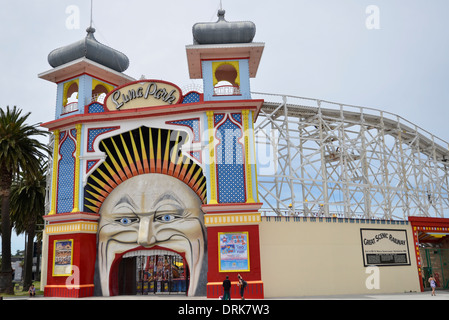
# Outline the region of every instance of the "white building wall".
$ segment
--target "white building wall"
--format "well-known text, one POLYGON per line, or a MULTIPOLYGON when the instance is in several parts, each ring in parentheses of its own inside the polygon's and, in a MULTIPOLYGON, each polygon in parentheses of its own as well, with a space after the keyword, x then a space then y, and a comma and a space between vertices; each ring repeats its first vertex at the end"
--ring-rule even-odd
POLYGON ((266 298, 351 294, 367 294, 416 292, 420 290, 411 226, 406 222, 391 222, 376 220, 310 218, 262 217, 260 228, 261 262, 262 279, 266 298), (410 265, 404 266, 379 266, 377 275, 369 270, 364 264, 360 229, 406 230, 408 245, 410 265), (368 288, 373 286, 378 286, 378 288, 368 288))

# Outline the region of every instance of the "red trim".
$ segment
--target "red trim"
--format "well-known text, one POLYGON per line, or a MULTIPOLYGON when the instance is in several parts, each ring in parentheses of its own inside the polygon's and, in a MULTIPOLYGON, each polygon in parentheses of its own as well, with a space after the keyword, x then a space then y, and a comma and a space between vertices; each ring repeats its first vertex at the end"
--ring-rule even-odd
POLYGON ((449 227, 449 219, 447 218, 438 218, 422 217, 418 217, 410 216, 412 217, 408 217, 408 220, 414 225, 422 227, 449 227))
POLYGON ((97 164, 98 163, 100 162, 100 159, 96 160, 86 160, 86 168, 85 172, 86 174, 90 172, 97 164), (94 163, 89 170, 88 166, 90 162, 94 162, 94 163))
POLYGON ((241 112, 239 113, 231 113, 230 116, 233 120, 239 124, 239 126, 243 128, 243 122, 242 124, 243 118, 243 116, 241 112), (232 117, 234 115, 239 115, 241 116, 241 120, 239 121, 238 121, 232 117))
POLYGON ((54 297, 75 298, 79 298, 90 297, 94 295, 94 285, 92 284, 90 285, 85 285, 73 288, 69 288, 65 286, 59 285, 52 286, 54 285, 45 286, 44 291, 44 297, 54 297))
MULTIPOLYGON (((77 144, 76 137, 74 141, 74 139, 71 130, 77 130, 73 128, 71 128, 64 131, 64 135, 63 140, 59 142, 58 151, 59 156, 58 165, 57 176, 56 197, 56 213, 58 213, 59 203, 59 195, 60 181, 59 176, 60 178, 60 172, 61 168, 60 163, 63 159, 63 155, 61 153, 61 148, 64 142, 69 138, 73 141, 75 146, 74 150, 71 155, 72 157, 75 161, 73 168, 73 178, 74 188, 75 186, 75 175, 76 171, 75 167, 76 163, 76 158, 77 144)), ((74 196, 73 194, 72 201, 72 207, 73 209, 74 201, 74 196)))
MULTIPOLYGON (((264 299, 264 286, 262 281, 247 281, 248 285, 245 290, 244 295, 245 298, 254 299, 264 299)), ((216 282, 212 283, 207 283, 207 298, 218 298, 223 296, 224 292, 223 287, 221 282, 216 282)), ((237 285, 238 281, 231 281, 231 287, 230 291, 231 299, 241 299, 240 293, 240 289, 237 285)))
POLYGON ((205 59, 201 59, 201 61, 227 61, 231 62, 237 60, 248 60, 250 59, 249 55, 248 57, 231 58, 215 58, 205 59))
POLYGON ((199 95, 200 101, 198 102, 204 102, 204 94, 194 90, 190 90, 192 91, 188 91, 186 94, 182 95, 182 101, 179 103, 184 104, 184 100, 186 96, 192 93, 197 93, 199 95))
POLYGON ((224 213, 257 212, 261 208, 263 204, 261 203, 220 203, 216 204, 208 204, 202 205, 202 211, 207 214, 211 214, 224 212, 224 213))
MULTIPOLYGON (((215 123, 215 114, 214 115, 214 125, 215 133, 214 131, 215 141, 219 141, 215 145, 214 156, 215 166, 216 176, 217 174, 216 184, 217 202, 220 198, 220 191, 218 175, 218 169, 217 152, 218 146, 222 144, 222 139, 219 139, 217 136, 218 129, 229 119, 232 123, 236 125, 240 130, 241 137, 237 139, 237 143, 241 145, 242 156, 243 162, 241 165, 243 165, 243 170, 244 192, 244 201, 246 204, 247 198, 247 194, 246 171, 245 147, 244 143, 239 142, 241 141, 239 140, 244 139, 244 135, 242 125, 232 118, 231 113, 217 113, 216 115, 224 115, 223 119, 215 123)), ((222 150, 222 153, 226 151, 222 150)))
MULTIPOLYGON (((210 215, 219 214, 232 214, 236 213, 235 211, 227 210, 223 210, 219 211, 215 211, 207 213, 210 215)), ((239 210, 238 213, 247 213, 251 214, 254 213, 258 213, 258 210, 239 210)))
POLYGON ((185 124, 174 123, 174 122, 185 121, 194 120, 198 120, 198 133, 199 135, 198 140, 193 139, 192 142, 193 143, 201 142, 201 119, 198 117, 194 117, 196 118, 181 119, 177 120, 165 121, 165 124, 167 124, 175 126, 184 126, 190 129, 191 130, 194 137, 195 139, 195 132, 193 131, 193 127, 190 126, 185 124))
POLYGON ((65 221, 72 218, 75 215, 80 218, 75 218, 73 219, 82 220, 87 220, 91 221, 94 220, 98 220, 101 216, 98 214, 83 212, 75 212, 77 213, 69 212, 65 212, 67 213, 62 213, 51 215, 47 215, 43 216, 44 220, 49 221, 58 221, 58 222, 63 220, 65 221))
POLYGON ((97 101, 94 101, 84 106, 84 112, 85 114, 89 114, 89 107, 94 104, 98 104, 102 106, 104 110, 106 109, 103 103, 101 103, 97 101))
POLYGON ((124 120, 147 117, 167 116, 169 114, 181 114, 213 110, 226 111, 247 109, 252 110, 259 110, 265 100, 234 100, 232 101, 210 101, 206 103, 202 102, 187 104, 181 104, 164 106, 148 107, 143 108, 119 111, 114 111, 91 114, 77 114, 66 117, 41 124, 41 126, 46 128, 52 131, 70 126, 79 123, 85 123, 105 121, 124 120))
POLYGON ((73 218, 75 219, 70 219, 58 221, 49 221, 48 225, 53 225, 69 223, 74 222, 97 222, 89 219, 77 218, 73 218))
POLYGON ((76 75, 72 77, 70 77, 58 82, 55 83, 58 84, 59 84, 70 81, 74 79, 78 78, 84 74, 85 73, 81 73, 78 75, 76 75))
POLYGON ((421 292, 425 291, 424 290, 422 275, 422 263, 419 251, 419 245, 418 232, 416 229, 415 231, 412 225, 413 242, 414 246, 415 256, 417 264, 418 278, 421 292))
POLYGON ((194 151, 189 151, 188 154, 192 159, 197 161, 200 164, 202 164, 202 154, 201 150, 196 150, 194 151), (193 154, 195 153, 199 153, 199 158, 201 159, 197 159, 193 154))
POLYGON ((448 232, 449 224, 449 219, 445 218, 418 217, 417 217, 412 216, 408 217, 409 222, 410 221, 412 229, 416 260, 417 264, 418 277, 420 285, 421 291, 422 293, 424 290, 422 275, 422 260, 420 256, 419 247, 419 239, 418 235, 419 231, 425 232, 438 233, 439 231, 443 231, 448 232), (442 228, 447 230, 437 230, 442 228), (430 228, 430 230, 426 229, 430 228))
MULTIPOLYGON (((213 114, 214 118, 214 129, 217 128, 217 125, 222 122, 225 121, 226 117, 227 114, 225 113, 215 113, 213 114), (216 122, 215 118, 217 118, 214 116, 220 116, 218 115, 223 115, 223 117, 220 121, 216 122)), ((216 133, 215 134, 216 136, 216 133)))
MULTIPOLYGON (((87 131, 87 140, 89 140, 90 131, 92 130, 107 129, 112 129, 109 131, 97 134, 93 140, 91 146, 92 146, 92 150, 89 149, 89 143, 87 147, 87 152, 96 152, 93 148, 95 141, 99 136, 115 131, 121 128, 121 126, 116 126, 110 127, 104 126, 106 127, 99 127, 89 128, 87 131)), ((99 161, 98 159, 97 161, 99 161)))

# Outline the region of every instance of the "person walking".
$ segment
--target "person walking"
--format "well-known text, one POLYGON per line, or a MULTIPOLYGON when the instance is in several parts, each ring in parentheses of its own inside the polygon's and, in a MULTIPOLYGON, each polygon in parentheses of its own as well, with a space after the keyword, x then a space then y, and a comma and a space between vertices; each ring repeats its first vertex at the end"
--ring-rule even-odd
POLYGON ((244 291, 247 285, 246 281, 239 275, 241 274, 238 274, 238 278, 239 280, 238 285, 240 289, 241 300, 244 300, 244 291))
POLYGON ((231 283, 228 276, 226 276, 226 278, 223 282, 224 293, 223 300, 231 300, 230 292, 231 284, 231 283))
POLYGON ((435 295, 436 282, 435 278, 432 276, 430 276, 428 280, 432 289, 432 293, 431 296, 435 296, 436 294, 435 295))

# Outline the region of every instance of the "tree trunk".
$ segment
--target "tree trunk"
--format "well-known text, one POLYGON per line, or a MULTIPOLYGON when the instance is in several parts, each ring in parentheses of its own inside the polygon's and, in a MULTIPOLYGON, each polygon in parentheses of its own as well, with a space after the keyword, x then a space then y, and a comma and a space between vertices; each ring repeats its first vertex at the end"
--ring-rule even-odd
POLYGON ((35 280, 36 282, 38 278, 40 282, 41 275, 40 270, 41 265, 40 267, 41 261, 40 262, 41 250, 42 242, 43 241, 39 240, 39 236, 37 240, 36 251, 36 259, 37 257, 36 266, 35 280))
POLYGON ((24 270, 24 276, 23 291, 27 291, 30 286, 31 286, 32 282, 32 277, 33 255, 34 240, 35 234, 35 221, 31 221, 27 229, 27 243, 26 254, 24 270))
POLYGON ((12 175, 3 166, 0 171, 0 195, 2 199, 1 212, 2 221, 1 219, 2 241, 2 260, 0 274, 0 293, 4 293, 14 295, 14 290, 12 280, 11 253, 11 233, 10 210, 9 206, 10 200, 10 189, 12 181, 12 175))

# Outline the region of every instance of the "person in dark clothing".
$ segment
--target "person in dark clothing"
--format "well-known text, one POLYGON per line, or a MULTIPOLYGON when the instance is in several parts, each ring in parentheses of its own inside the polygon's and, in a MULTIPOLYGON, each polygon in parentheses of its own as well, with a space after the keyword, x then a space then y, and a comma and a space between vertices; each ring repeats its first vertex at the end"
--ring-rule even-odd
POLYGON ((247 283, 240 275, 239 273, 238 276, 238 281, 239 279, 238 286, 240 287, 240 291, 241 299, 244 300, 244 291, 247 285, 247 283))
POLYGON ((223 282, 224 293, 223 300, 231 300, 230 292, 231 284, 231 283, 228 276, 226 276, 226 278, 223 282))

